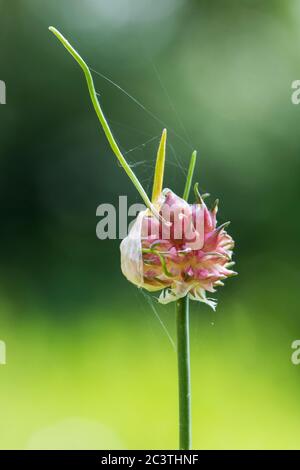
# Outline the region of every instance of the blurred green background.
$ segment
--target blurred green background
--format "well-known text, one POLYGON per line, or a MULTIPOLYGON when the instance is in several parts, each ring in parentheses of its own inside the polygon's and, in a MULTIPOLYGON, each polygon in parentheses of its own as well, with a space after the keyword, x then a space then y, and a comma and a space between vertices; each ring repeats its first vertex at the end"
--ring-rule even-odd
POLYGON ((96 207, 103 202, 117 204, 118 196, 128 194, 130 204, 141 200, 111 153, 92 109, 80 69, 46 28, 53 24, 67 36, 93 69, 107 76, 141 102, 146 111, 95 72, 94 78, 103 106, 116 137, 146 189, 150 191, 158 139, 164 125, 169 129, 166 186, 181 194, 191 150, 198 149, 199 158, 196 176, 201 188, 220 198, 220 221, 232 220, 230 231, 237 243, 235 258, 239 275, 217 293, 219 304, 216 314, 203 304, 191 304, 191 329, 194 449, 300 448, 299 409, 300 366, 291 365, 291 342, 300 338, 299 247, 300 224, 297 206, 300 193, 300 108, 291 104, 291 82, 300 78, 300 10, 298 1, 262 0, 166 0, 162 2, 147 0, 43 0, 0 0, 0 79, 7 83, 7 104, 0 107, 0 190, 1 212, 0 249, 0 339, 7 343, 7 364, 0 366, 0 448, 28 448, 171 449, 177 447, 177 392, 176 355, 156 315, 165 323, 171 335, 175 337, 174 306, 161 307, 128 283, 120 272, 119 241, 99 241, 96 237, 96 207))

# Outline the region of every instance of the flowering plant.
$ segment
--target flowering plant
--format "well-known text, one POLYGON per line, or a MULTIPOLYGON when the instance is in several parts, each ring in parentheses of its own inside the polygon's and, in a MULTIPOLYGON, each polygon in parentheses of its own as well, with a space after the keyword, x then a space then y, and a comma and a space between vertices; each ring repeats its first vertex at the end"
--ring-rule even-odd
POLYGON ((128 280, 136 285, 149 291, 161 291, 159 301, 163 304, 176 301, 177 343, 179 390, 179 449, 191 449, 191 406, 189 324, 189 299, 200 301, 215 309, 217 303, 214 299, 207 297, 206 292, 213 293, 217 286, 223 285, 223 280, 237 273, 230 269, 234 263, 231 261, 234 242, 226 230, 228 223, 217 226, 218 200, 209 210, 204 201, 206 195, 200 195, 197 183, 194 188, 196 202, 191 205, 187 202, 190 192, 196 160, 196 151, 191 158, 182 199, 167 188, 163 190, 163 182, 167 131, 163 131, 157 155, 152 195, 150 199, 119 148, 104 115, 96 93, 90 69, 78 53, 57 29, 50 27, 50 31, 56 36, 81 67, 85 75, 92 104, 109 143, 116 157, 138 191, 147 208, 139 213, 128 235, 121 243, 121 270, 128 280))

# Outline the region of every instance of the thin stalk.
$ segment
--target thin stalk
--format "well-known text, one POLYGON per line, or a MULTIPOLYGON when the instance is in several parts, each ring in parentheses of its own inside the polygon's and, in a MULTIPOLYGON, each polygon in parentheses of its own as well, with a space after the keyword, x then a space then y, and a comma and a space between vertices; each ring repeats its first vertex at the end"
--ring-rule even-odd
POLYGON ((191 187, 192 181, 193 176, 196 162, 197 154, 197 150, 193 151, 190 161, 187 178, 185 186, 183 195, 183 199, 188 200, 189 195, 191 187))
POLYGON ((161 218, 156 210, 138 179, 123 155, 114 137, 102 110, 96 93, 92 76, 89 67, 79 54, 62 34, 54 27, 50 26, 49 29, 59 40, 80 66, 85 76, 90 96, 94 109, 111 148, 121 165, 139 193, 142 199, 147 206, 157 218, 161 218))
MULTIPOLYGON (((190 450, 192 445, 191 409, 191 390, 190 357, 189 321, 189 297, 185 296, 176 302, 177 344, 178 370, 179 402, 179 450, 190 450)), ((197 154, 195 150, 192 154, 189 166, 187 178, 183 196, 184 200, 188 200, 191 187, 197 154)))
POLYGON ((177 343, 178 367, 179 399, 179 450, 187 450, 191 449, 192 441, 191 418, 191 394, 190 371, 190 355, 189 332, 189 300, 188 296, 186 296, 176 302, 177 343))
POLYGON ((168 130, 164 129, 161 138, 157 154, 153 185, 152 196, 152 203, 155 204, 162 191, 164 174, 165 162, 166 147, 167 131, 168 130))

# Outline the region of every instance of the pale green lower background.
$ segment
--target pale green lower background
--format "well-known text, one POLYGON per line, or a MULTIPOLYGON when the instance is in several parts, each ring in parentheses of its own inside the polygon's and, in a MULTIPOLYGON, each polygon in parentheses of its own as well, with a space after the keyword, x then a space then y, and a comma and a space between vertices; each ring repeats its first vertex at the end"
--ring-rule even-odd
MULTIPOLYGON (((15 318, 8 305, 1 305, 1 333, 7 344, 7 365, 0 367, 0 448, 30 448, 167 449, 177 448, 177 395, 176 356, 168 339, 144 297, 132 288, 125 306, 111 300, 114 309, 83 312, 82 317, 67 320, 49 320, 49 315, 32 314, 30 320, 15 318), (135 310, 133 315, 129 308, 130 304, 135 310)), ((258 278, 255 299, 248 295, 249 291, 240 288, 235 300, 222 293, 219 310, 215 315, 208 307, 193 303, 191 313, 193 412, 193 446, 198 449, 255 448, 300 448, 299 425, 300 420, 299 389, 300 368, 291 364, 291 342, 296 339, 294 313, 287 302, 285 308, 274 294, 279 287, 274 284, 263 288, 260 295, 258 278), (277 320, 272 322, 272 312, 277 320)), ((174 337, 174 308, 160 308, 157 311, 174 337)))

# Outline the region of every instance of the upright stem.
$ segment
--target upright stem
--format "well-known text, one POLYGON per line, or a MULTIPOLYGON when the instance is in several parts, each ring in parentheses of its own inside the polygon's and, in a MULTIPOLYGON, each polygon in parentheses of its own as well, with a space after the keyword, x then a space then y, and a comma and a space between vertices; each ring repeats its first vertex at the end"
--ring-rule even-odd
POLYGON ((152 196, 152 202, 154 206, 157 202, 157 200, 161 194, 163 188, 164 170, 165 166, 166 146, 167 131, 168 130, 164 129, 161 138, 157 154, 153 185, 152 196))
POLYGON ((190 355, 189 332, 189 300, 188 296, 186 296, 176 302, 177 343, 178 363, 179 398, 179 446, 180 450, 187 450, 191 449, 192 442, 191 441, 191 394, 190 371, 190 355))
POLYGON ((197 152, 195 151, 193 151, 190 161, 188 171, 187 178, 185 186, 183 195, 183 199, 188 200, 189 195, 191 187, 193 177, 196 161, 197 156, 197 152))
MULTIPOLYGON (((191 414, 191 390, 190 367, 190 352, 189 329, 189 298, 188 295, 176 301, 177 345, 178 367, 179 401, 179 446, 180 450, 187 450, 191 449, 192 443, 191 414)), ((184 200, 188 200, 196 162, 197 154, 195 150, 191 157, 185 186, 183 196, 184 200)))

